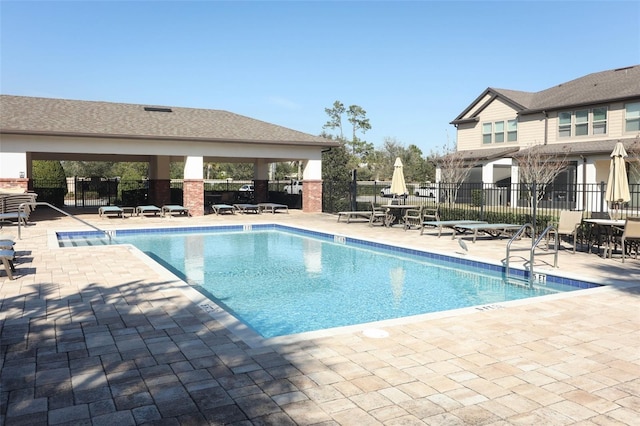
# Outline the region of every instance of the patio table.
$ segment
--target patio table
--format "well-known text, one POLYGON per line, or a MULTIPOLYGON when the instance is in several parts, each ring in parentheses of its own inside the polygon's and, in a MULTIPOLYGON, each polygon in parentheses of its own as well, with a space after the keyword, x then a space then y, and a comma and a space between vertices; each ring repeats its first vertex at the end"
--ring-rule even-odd
POLYGON ((407 209, 416 209, 420 206, 414 205, 387 204, 380 206, 387 209, 387 214, 384 222, 386 227, 390 227, 399 222, 407 209))
MULTIPOLYGON (((604 239, 603 243, 604 249, 602 257, 604 258, 608 257, 611 258, 612 252, 615 248, 617 244, 615 240, 616 235, 621 234, 624 230, 626 221, 621 219, 584 219, 583 221, 591 226, 597 227, 602 232, 598 235, 604 235, 604 239)), ((590 240, 591 247, 593 247, 593 242, 590 240)))

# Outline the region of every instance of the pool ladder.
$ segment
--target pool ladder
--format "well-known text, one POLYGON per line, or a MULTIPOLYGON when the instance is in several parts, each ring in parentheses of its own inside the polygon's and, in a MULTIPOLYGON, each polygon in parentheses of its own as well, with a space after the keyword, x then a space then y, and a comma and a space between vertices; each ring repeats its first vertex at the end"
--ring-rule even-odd
POLYGON ((530 230, 532 243, 530 250, 529 261, 529 286, 532 288, 535 274, 533 268, 535 257, 535 249, 545 236, 553 232, 554 236, 554 267, 557 267, 558 263, 558 258, 559 238, 557 228, 550 224, 534 241, 535 230, 531 223, 526 223, 515 233, 509 241, 506 248, 505 271, 506 279, 509 279, 510 268, 509 263, 511 247, 512 243, 517 239, 521 237, 524 232, 528 229, 530 230))

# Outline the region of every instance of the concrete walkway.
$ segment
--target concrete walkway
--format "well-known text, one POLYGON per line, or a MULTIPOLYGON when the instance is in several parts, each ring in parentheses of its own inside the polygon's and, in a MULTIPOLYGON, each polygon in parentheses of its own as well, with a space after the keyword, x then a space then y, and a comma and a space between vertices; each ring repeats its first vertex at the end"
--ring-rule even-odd
MULTIPOLYGON (((470 309, 384 323, 265 341, 247 341, 234 325, 218 321, 219 313, 202 310, 191 288, 128 245, 55 249, 51 243, 51 230, 88 229, 68 218, 55 216, 38 208, 17 244, 17 280, 11 281, 0 271, 0 425, 206 425, 210 424, 337 425, 503 424, 508 425, 636 425, 640 414, 640 260, 603 259, 594 254, 561 251, 559 262, 561 272, 608 283, 608 287, 503 304, 484 309, 470 309)), ((370 227, 363 223, 337 223, 335 216, 292 211, 288 214, 234 215, 166 219, 154 218, 99 219, 97 213, 79 216, 105 229, 274 222, 496 262, 503 260, 507 240, 478 240, 465 255, 451 237, 397 228, 370 227)), ((535 268, 552 270, 549 256, 540 256, 535 268)), ((0 233, 16 235, 16 226, 5 226, 0 233)))

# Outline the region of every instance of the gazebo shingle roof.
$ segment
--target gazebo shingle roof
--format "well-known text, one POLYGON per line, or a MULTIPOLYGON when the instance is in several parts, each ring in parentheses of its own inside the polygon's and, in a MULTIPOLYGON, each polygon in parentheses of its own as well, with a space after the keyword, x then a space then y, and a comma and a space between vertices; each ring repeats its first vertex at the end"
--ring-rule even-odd
POLYGON ((118 103, 0 95, 0 132, 10 134, 45 134, 49 135, 154 139, 217 141, 333 146, 338 145, 334 141, 225 111, 218 110, 155 106, 118 103))

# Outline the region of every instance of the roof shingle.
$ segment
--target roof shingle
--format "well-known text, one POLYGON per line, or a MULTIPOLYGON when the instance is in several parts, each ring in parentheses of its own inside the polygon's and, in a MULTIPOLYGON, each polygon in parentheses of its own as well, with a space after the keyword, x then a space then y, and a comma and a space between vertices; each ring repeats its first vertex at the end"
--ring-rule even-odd
POLYGON ((17 96, 8 95, 0 95, 0 133, 63 135, 109 137, 164 139, 272 143, 315 144, 322 146, 333 146, 338 144, 326 139, 225 111, 219 110, 151 106, 151 109, 171 110, 171 112, 145 110, 146 105, 17 96))

